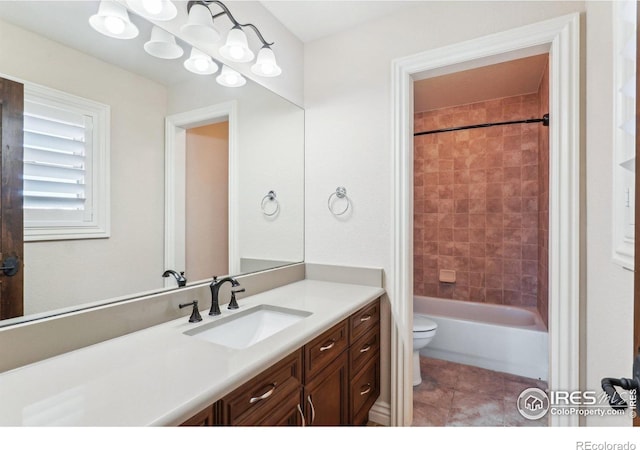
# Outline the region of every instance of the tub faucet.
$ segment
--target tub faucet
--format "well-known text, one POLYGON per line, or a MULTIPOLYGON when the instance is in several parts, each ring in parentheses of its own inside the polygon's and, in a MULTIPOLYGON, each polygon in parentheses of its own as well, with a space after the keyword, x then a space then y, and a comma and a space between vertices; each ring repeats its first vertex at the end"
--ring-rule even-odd
POLYGON ((167 270, 163 273, 162 277, 168 277, 172 274, 176 280, 178 284, 178 287, 184 287, 186 284, 187 280, 184 276, 184 272, 180 272, 179 275, 176 271, 172 270, 167 270))
POLYGON ((212 282, 210 286, 212 297, 212 302, 210 310, 209 315, 220 315, 221 313, 219 306, 219 292, 220 288, 224 283, 229 282, 231 283, 232 287, 236 287, 240 286, 239 282, 232 277, 226 277, 219 280, 215 275, 212 282))

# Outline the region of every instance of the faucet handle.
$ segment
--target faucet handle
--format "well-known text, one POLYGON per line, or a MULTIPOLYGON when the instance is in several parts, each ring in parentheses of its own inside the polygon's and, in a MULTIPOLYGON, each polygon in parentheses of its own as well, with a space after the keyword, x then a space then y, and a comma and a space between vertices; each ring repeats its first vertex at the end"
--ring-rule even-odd
POLYGON ((192 306, 193 305, 192 313, 189 319, 189 322, 193 323, 202 321, 202 318, 200 314, 197 305, 198 307, 198 302, 199 301, 195 300, 192 302, 183 304, 179 304, 179 308, 181 309, 188 306, 192 306))
POLYGON ((238 289, 232 289, 231 292, 231 299, 228 306, 228 309, 237 309, 240 307, 239 306, 236 299, 236 293, 238 293, 245 292, 245 288, 242 288, 238 289))

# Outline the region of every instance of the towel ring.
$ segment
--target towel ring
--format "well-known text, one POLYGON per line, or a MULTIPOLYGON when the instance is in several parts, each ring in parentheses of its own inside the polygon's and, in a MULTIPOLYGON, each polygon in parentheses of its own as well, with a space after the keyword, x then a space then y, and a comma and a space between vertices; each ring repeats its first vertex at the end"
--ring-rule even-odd
POLYGON ((346 188, 342 187, 338 187, 335 192, 330 195, 328 199, 328 208, 331 213, 336 216, 340 216, 346 213, 349 208, 351 204, 349 197, 348 199, 346 188), (346 199, 346 206, 340 211, 338 212, 333 209, 332 199, 333 201, 335 196, 336 199, 346 199))
POLYGON ((264 215, 271 217, 275 215, 279 212, 280 205, 276 197, 276 193, 271 189, 263 198, 261 202, 261 209, 264 215), (267 212, 267 206, 269 202, 275 202, 275 209, 271 212, 267 212))

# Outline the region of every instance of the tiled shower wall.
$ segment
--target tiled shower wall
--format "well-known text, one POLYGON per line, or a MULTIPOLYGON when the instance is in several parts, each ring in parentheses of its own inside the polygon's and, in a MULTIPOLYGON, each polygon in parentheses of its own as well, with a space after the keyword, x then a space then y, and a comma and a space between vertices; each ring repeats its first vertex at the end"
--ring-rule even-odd
MULTIPOLYGON (((541 198, 538 147, 540 123, 503 126, 434 134, 416 137, 414 145, 414 294, 471 301, 526 306, 538 306, 539 229, 539 203, 541 198), (456 283, 439 282, 440 269, 456 270, 456 283)), ((538 94, 528 94, 415 114, 415 132, 473 124, 508 121, 539 117, 540 103, 538 94)))

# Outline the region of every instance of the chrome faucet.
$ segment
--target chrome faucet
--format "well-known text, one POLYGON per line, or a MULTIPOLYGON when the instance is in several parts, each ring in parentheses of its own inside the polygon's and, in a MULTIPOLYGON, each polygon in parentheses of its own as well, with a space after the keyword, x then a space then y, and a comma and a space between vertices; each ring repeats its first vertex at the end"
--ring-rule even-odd
POLYGON ((226 277, 219 280, 214 276, 212 282, 210 286, 212 297, 212 302, 210 310, 209 315, 220 315, 221 313, 219 306, 219 292, 220 288, 224 283, 229 282, 231 283, 232 287, 236 287, 240 286, 239 282, 232 277, 226 277))
POLYGON ((168 277, 172 274, 176 280, 178 284, 178 287, 183 287, 187 284, 187 280, 184 276, 184 272, 180 272, 179 275, 176 271, 172 270, 167 270, 163 273, 162 277, 168 277))

